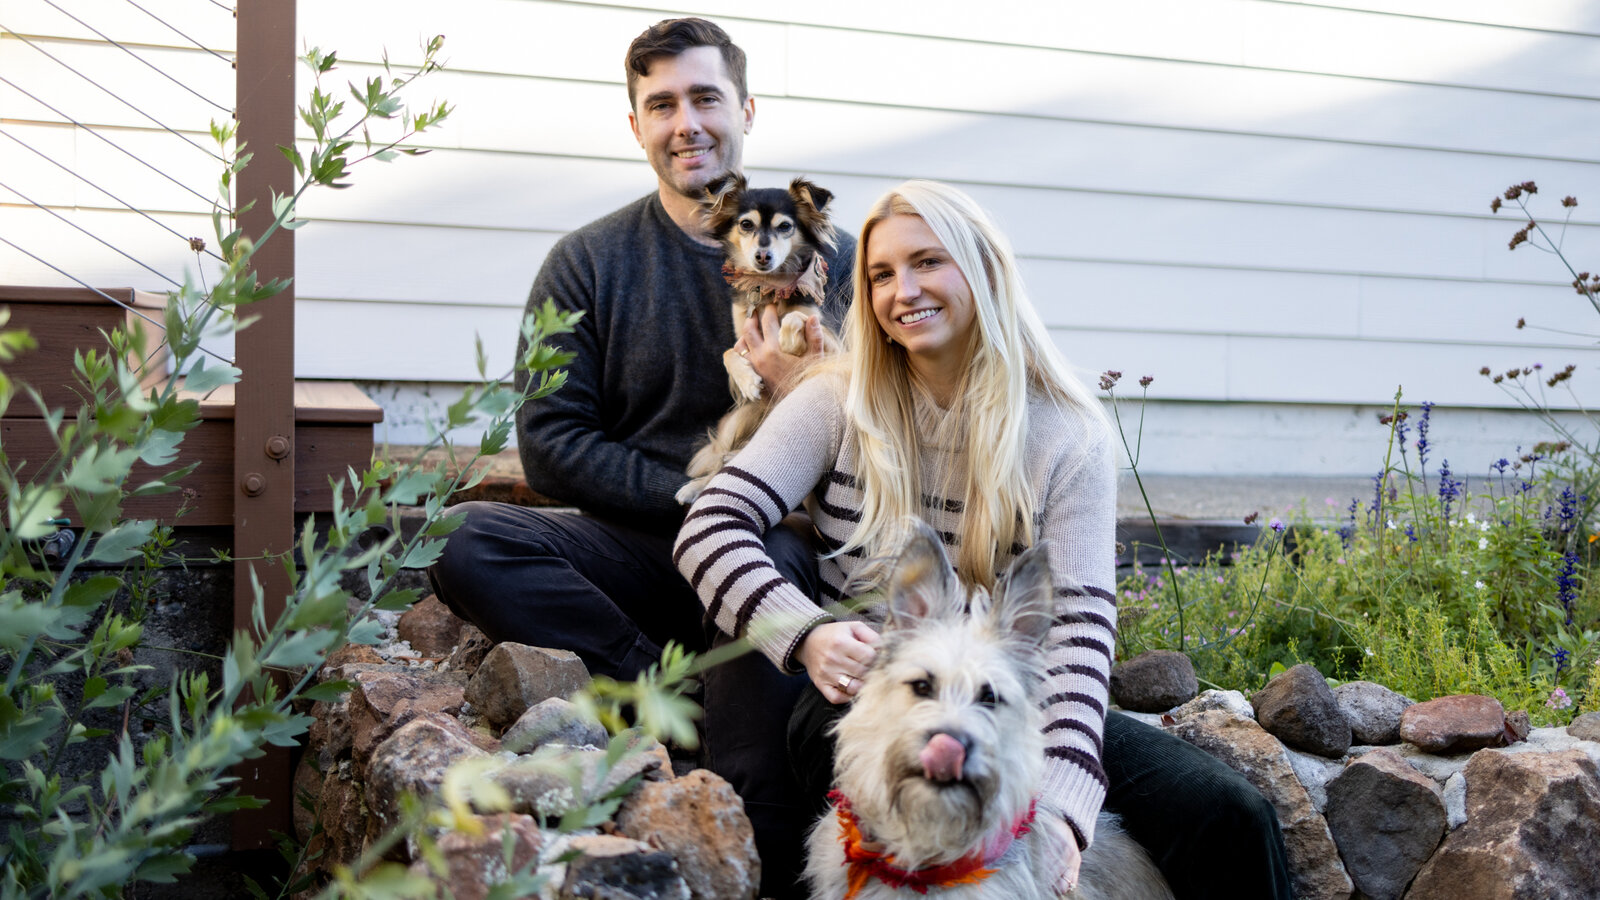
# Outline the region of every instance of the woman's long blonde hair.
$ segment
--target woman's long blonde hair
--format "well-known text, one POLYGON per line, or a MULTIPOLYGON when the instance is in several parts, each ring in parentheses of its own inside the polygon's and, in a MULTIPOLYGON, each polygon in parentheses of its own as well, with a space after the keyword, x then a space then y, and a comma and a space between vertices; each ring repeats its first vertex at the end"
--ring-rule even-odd
POLYGON ((966 483, 943 486, 943 496, 963 503, 955 569, 966 584, 994 587, 998 552, 1034 544, 1034 486, 1029 484, 1025 456, 1028 427, 1027 406, 1030 390, 1044 393, 1066 411, 1103 423, 1105 414, 1097 401, 1069 371, 1025 293, 1010 244, 982 208, 961 190, 936 182, 913 179, 889 191, 873 205, 860 232, 853 274, 854 301, 844 324, 845 362, 850 376, 845 407, 859 438, 861 520, 838 554, 862 547, 873 557, 893 548, 907 516, 923 517, 918 434, 914 417, 913 374, 902 346, 888 343, 874 315, 866 254, 875 225, 894 215, 919 216, 943 244, 971 288, 976 316, 970 354, 941 435, 950 435, 953 451, 966 459, 966 483))

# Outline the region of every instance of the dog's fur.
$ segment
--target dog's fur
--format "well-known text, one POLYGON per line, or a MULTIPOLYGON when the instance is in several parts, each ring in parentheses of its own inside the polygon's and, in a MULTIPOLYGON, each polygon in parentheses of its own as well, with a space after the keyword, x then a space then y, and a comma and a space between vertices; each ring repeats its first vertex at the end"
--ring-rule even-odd
MULTIPOLYGON (((735 335, 768 304, 776 304, 780 323, 779 349, 796 357, 806 353, 805 323, 809 316, 818 313, 825 294, 828 275, 822 251, 836 248, 835 231, 825 210, 832 193, 798 177, 787 188, 750 189, 743 175, 732 175, 711 182, 700 205, 707 230, 721 242, 725 252, 724 274, 733 289, 732 315, 735 335)), ((770 409, 772 399, 762 397, 763 382, 748 360, 731 347, 722 355, 735 405, 710 434, 708 443, 697 451, 686 470, 692 480, 677 492, 679 503, 692 503, 713 475, 751 438, 770 409)), ((837 339, 824 327, 824 343, 827 350, 837 349, 837 339)))
MULTIPOLYGON (((1043 667, 1042 645, 1055 613, 1046 543, 1023 554, 1009 569, 992 599, 981 589, 968 596, 959 588, 937 534, 920 522, 890 576, 887 625, 877 655, 852 706, 837 725, 836 788, 849 801, 861 835, 883 848, 901 869, 946 865, 967 856, 1026 815, 1042 778, 1045 760, 1041 713, 1029 694, 1043 667)), ((1059 853, 1073 834, 1055 815, 1040 812, 1030 831, 1014 841, 982 881, 929 889, 941 900, 1054 898, 1050 853, 1059 853)), ((1116 825, 1115 817, 1101 813, 1093 845, 1085 852, 1077 889, 1068 896, 1082 900, 1149 900, 1172 896, 1145 852, 1116 825)), ((841 838, 845 828, 834 806, 810 836, 806 877, 817 900, 839 900, 850 894, 850 872, 841 838)), ((869 876, 854 895, 857 900, 917 897, 914 887, 897 888, 869 876)))

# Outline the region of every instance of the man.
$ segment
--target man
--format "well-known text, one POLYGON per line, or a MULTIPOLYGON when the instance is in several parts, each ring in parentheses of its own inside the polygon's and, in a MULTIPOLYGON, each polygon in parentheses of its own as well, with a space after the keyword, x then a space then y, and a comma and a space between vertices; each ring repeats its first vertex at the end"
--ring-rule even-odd
MULTIPOLYGON (((745 56, 721 28, 700 18, 658 22, 634 40, 626 56, 630 126, 658 179, 657 191, 564 237, 550 251, 529 294, 529 310, 552 298, 560 308, 584 312, 575 332, 554 342, 576 354, 563 389, 522 409, 517 426, 526 480, 536 491, 579 507, 582 515, 487 503, 466 504, 466 519, 429 575, 439 598, 494 639, 572 650, 593 673, 629 681, 657 660, 668 640, 702 651, 707 645, 702 605, 671 561, 671 544, 685 511, 674 498, 693 450, 731 403, 720 356, 733 338, 721 248, 700 225, 699 198, 708 182, 741 169, 743 142, 754 122, 755 102, 745 87, 745 56)), ((804 813, 785 758, 773 758, 803 678, 783 675, 756 653, 706 674, 706 764, 729 780, 745 800, 763 860, 763 896, 789 896, 801 858, 804 813)), ((782 385, 796 362, 776 347, 778 324, 769 305, 765 318, 742 329, 738 343, 768 385, 782 385)), ((798 533, 778 527, 768 539, 769 548, 795 584, 815 583, 813 549, 798 533)), ((841 233, 823 309, 835 323, 849 302, 854 239, 841 233)), ((820 347, 820 324, 808 330, 809 346, 820 347)))

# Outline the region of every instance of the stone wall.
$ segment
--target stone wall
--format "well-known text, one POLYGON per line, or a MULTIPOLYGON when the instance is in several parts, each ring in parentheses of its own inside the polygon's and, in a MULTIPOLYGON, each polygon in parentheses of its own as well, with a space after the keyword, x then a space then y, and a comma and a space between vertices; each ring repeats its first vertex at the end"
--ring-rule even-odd
MULTIPOLYGON (((482 836, 453 833, 439 836, 455 897, 476 900, 504 870, 501 840, 510 831, 515 864, 573 856, 571 863, 548 863, 548 896, 754 898, 761 865, 739 799, 719 776, 695 767, 693 758, 642 736, 615 766, 607 760, 607 734, 563 699, 588 680, 580 660, 568 652, 489 642, 429 597, 399 619, 382 653, 363 647, 342 649, 321 674, 355 684, 345 700, 314 705, 315 725, 297 776, 298 792, 318 800, 295 823, 325 871, 351 863, 399 815, 401 794, 438 795, 448 766, 469 759, 474 779, 498 785, 510 799, 510 812, 476 817, 482 836), (540 825, 620 793, 615 813, 567 835, 540 825)), ((1245 775, 1279 811, 1299 900, 1533 898, 1600 896, 1600 715, 1583 716, 1568 729, 1528 729, 1526 715, 1507 714, 1490 698, 1447 698, 1416 705, 1374 684, 1346 684, 1334 692, 1310 666, 1294 668, 1248 699, 1236 692, 1195 692, 1192 670, 1178 653, 1124 664, 1112 678, 1117 698, 1143 718, 1201 747, 1245 775)), ((409 861, 415 847, 399 847, 390 855, 409 861)))

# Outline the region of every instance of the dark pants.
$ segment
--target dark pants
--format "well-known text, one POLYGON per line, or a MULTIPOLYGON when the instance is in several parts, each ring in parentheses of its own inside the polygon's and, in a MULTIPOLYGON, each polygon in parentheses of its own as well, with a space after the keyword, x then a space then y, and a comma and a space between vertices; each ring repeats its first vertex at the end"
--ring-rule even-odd
MULTIPOLYGON (((1125 829, 1147 850, 1180 900, 1227 897, 1236 900, 1291 900, 1285 847, 1274 809, 1243 776, 1195 746, 1114 710, 1106 720, 1103 762, 1110 786, 1104 808, 1119 815, 1125 829)), ((790 726, 790 749, 801 788, 815 813, 823 812, 832 776, 833 741, 827 727, 844 713, 846 706, 830 706, 814 688, 803 692, 790 726)))
MULTIPOLYGON (((475 501, 461 506, 467 515, 428 574, 436 594, 455 614, 479 627, 490 639, 571 650, 581 658, 591 673, 629 681, 659 659, 665 642, 674 641, 696 652, 727 639, 703 622, 704 606, 671 562, 672 539, 586 515, 475 501)), ((703 673, 705 715, 702 726, 705 766, 728 780, 744 801, 762 861, 762 897, 795 897, 808 820, 800 791, 783 759, 788 720, 806 677, 785 675, 758 653, 753 651, 703 673)), ((816 598, 816 551, 800 530, 779 526, 766 535, 766 548, 785 577, 816 598)))

